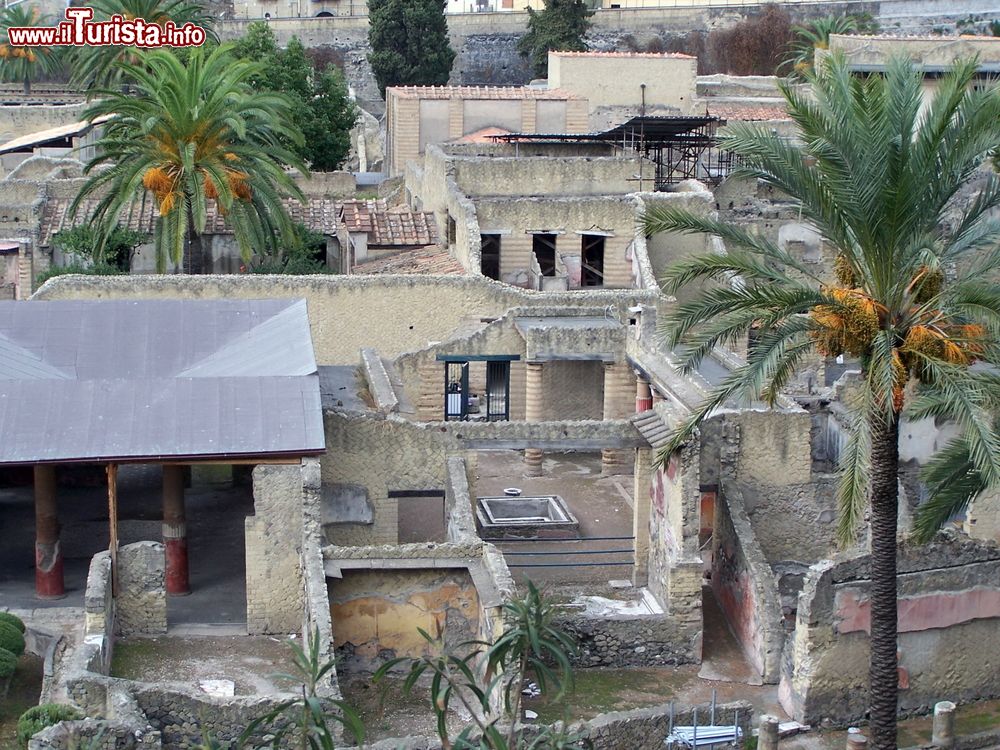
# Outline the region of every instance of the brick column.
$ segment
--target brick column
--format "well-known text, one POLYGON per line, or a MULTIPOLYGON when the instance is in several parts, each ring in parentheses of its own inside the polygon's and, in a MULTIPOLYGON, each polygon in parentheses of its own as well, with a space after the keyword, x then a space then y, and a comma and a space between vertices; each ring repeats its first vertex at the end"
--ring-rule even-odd
POLYGON ((649 531, 651 499, 652 448, 637 448, 635 454, 633 493, 633 520, 634 554, 633 582, 635 586, 645 586, 648 582, 649 553, 650 535, 649 531))
POLYGON ((658 389, 652 388, 652 395, 653 405, 659 404, 666 400, 666 398, 658 389))
MULTIPOLYGON (((633 413, 635 388, 633 371, 627 366, 622 364, 604 363, 604 395, 603 416, 604 420, 615 420, 626 419, 633 413)), ((630 454, 623 450, 604 448, 602 452, 602 474, 607 476, 625 473, 626 462, 630 460, 630 454)))
POLYGON ((652 409, 653 405, 653 398, 649 381, 642 376, 637 374, 636 387, 635 410, 639 413, 652 409))
POLYGON ((36 571, 35 580, 37 597, 43 599, 56 599, 65 596, 63 562, 59 539, 60 531, 57 507, 57 486, 55 465, 34 465, 34 484, 36 531, 35 556, 36 571))
POLYGON ((165 580, 166 590, 169 595, 185 595, 190 593, 186 531, 185 498, 185 474, 183 465, 163 465, 162 470, 163 518, 162 529, 165 553, 165 580))
MULTIPOLYGON (((525 402, 525 422, 541 422, 543 413, 542 362, 527 362, 525 367, 526 371, 525 402)), ((526 448, 524 452, 525 472, 526 476, 540 476, 542 472, 543 453, 541 449, 535 448, 526 448)))

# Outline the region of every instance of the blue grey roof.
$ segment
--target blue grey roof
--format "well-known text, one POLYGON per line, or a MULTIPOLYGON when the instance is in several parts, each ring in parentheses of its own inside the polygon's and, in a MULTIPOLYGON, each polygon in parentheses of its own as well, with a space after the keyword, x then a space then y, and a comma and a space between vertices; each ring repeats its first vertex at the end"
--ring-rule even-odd
POLYGON ((69 461, 125 461, 221 458, 288 457, 321 453, 325 446, 319 385, 305 300, 89 300, 69 301, 0 302, 0 464, 69 461))

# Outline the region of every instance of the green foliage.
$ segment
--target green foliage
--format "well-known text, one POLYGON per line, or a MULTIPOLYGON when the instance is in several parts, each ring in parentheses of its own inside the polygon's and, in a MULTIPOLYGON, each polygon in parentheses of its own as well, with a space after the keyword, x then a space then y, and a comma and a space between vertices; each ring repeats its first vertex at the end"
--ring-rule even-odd
POLYGON ((85 265, 78 263, 72 263, 64 266, 52 267, 36 275, 35 287, 41 286, 49 279, 64 275, 91 275, 102 276, 125 275, 126 272, 114 267, 103 264, 97 264, 85 265))
POLYGON ((0 623, 0 648, 20 657, 25 652, 25 639, 21 630, 13 624, 9 622, 4 621, 0 623))
POLYGON ((386 87, 413 85, 447 85, 455 53, 450 44, 444 10, 447 0, 369 0, 369 44, 372 50, 368 58, 383 98, 386 87))
POLYGON ((24 633, 26 629, 24 622, 17 616, 10 612, 2 611, 0 614, 0 623, 6 623, 15 627, 19 632, 24 633))
POLYGON ((16 670, 18 659, 16 655, 5 649, 0 649, 0 680, 8 678, 12 676, 16 670))
MULTIPOLYGON (((179 28, 190 22, 205 29, 208 41, 214 43, 218 41, 214 29, 214 18, 201 3, 194 0, 93 0, 86 6, 94 9, 94 22, 106 21, 116 14, 126 18, 140 18, 163 27, 166 22, 171 21, 179 28)), ((128 65, 141 65, 143 57, 137 47, 105 45, 74 48, 70 49, 71 71, 71 81, 83 89, 116 87, 131 80, 128 65)))
POLYGON ((133 82, 131 93, 105 89, 85 113, 87 120, 107 116, 97 155, 85 168, 89 177, 72 205, 74 213, 88 196, 100 195, 92 219, 104 248, 124 209, 141 198, 145 190, 158 202, 159 212, 154 234, 158 272, 164 272, 168 258, 180 265, 186 246, 205 231, 208 200, 214 200, 234 233, 245 260, 255 252, 273 252, 292 236, 292 223, 282 201, 287 196, 304 199, 287 166, 306 173, 305 165, 285 144, 302 144, 303 137, 293 118, 291 99, 279 93, 254 91, 248 81, 262 73, 262 65, 232 58, 230 47, 225 45, 210 50, 198 48, 181 58, 169 51, 155 50, 142 53, 142 66, 124 65, 133 82))
POLYGON ((148 236, 136 231, 118 226, 111 230, 102 248, 98 232, 91 226, 83 224, 70 229, 58 232, 52 237, 53 244, 66 255, 74 259, 72 264, 80 264, 76 261, 84 261, 128 273, 131 266, 131 258, 136 249, 149 240, 148 236))
POLYGON ((398 658, 387 661, 375 673, 373 681, 378 682, 398 666, 409 668, 402 688, 409 693, 420 679, 429 678, 432 709, 436 715, 438 735, 443 746, 461 750, 581 750, 589 746, 587 741, 562 727, 542 727, 530 736, 517 732, 516 722, 508 719, 520 717, 521 688, 526 675, 533 674, 542 693, 553 693, 558 699, 572 682, 572 669, 568 656, 577 650, 572 638, 553 623, 558 608, 529 581, 527 594, 504 604, 505 631, 494 644, 472 641, 453 648, 445 644, 442 631, 432 636, 422 629, 417 630, 428 644, 430 655, 417 658, 398 658), (473 723, 465 726, 454 738, 446 720, 452 700, 458 700, 473 718, 473 723), (501 696, 507 716, 496 715, 492 707, 501 696))
POLYGON ((528 59, 536 76, 543 77, 547 76, 548 51, 586 51, 587 47, 584 37, 592 25, 589 19, 594 13, 583 0, 545 0, 545 6, 540 12, 528 7, 528 31, 518 42, 518 51, 521 56, 528 59))
POLYGON ((301 697, 283 702, 267 714, 251 722, 240 736, 238 746, 243 747, 261 733, 273 735, 273 749, 292 746, 306 750, 333 750, 338 746, 335 729, 330 724, 339 724, 356 743, 363 744, 365 733, 364 728, 356 712, 344 701, 331 699, 320 694, 322 686, 328 682, 335 663, 334 659, 324 660, 321 654, 318 632, 312 631, 304 649, 294 642, 289 644, 293 654, 293 673, 275 676, 297 684, 301 692, 301 697))
POLYGON ((236 57, 261 64, 261 70, 249 80, 253 88, 261 92, 281 92, 290 99, 292 121, 298 124, 304 137, 301 143, 290 142, 285 144, 316 171, 332 171, 340 168, 349 153, 351 145, 350 132, 357 120, 358 110, 350 98, 346 81, 340 69, 334 65, 327 65, 321 70, 315 70, 301 42, 294 36, 284 51, 278 47, 276 38, 268 23, 255 21, 249 25, 246 35, 235 44, 234 51, 236 57))
POLYGON ((859 28, 858 18, 848 15, 831 15, 820 19, 816 19, 806 24, 794 26, 795 38, 790 47, 790 54, 788 61, 794 74, 800 76, 807 72, 812 70, 816 49, 827 50, 831 34, 847 34, 856 33, 859 28))
POLYGON ((67 705, 51 703, 39 705, 29 709, 17 720, 17 738, 20 748, 25 749, 32 736, 42 730, 63 721, 81 720, 85 717, 76 709, 67 705))
POLYGON ((19 27, 49 25, 50 20, 43 16, 36 7, 22 4, 0 8, 0 80, 7 82, 23 83, 25 95, 30 93, 31 83, 54 73, 62 68, 61 57, 58 53, 58 48, 44 46, 24 47, 12 47, 7 43, 8 35, 7 30, 12 27, 19 27))
POLYGON ((250 273, 263 274, 276 274, 303 275, 336 273, 326 265, 326 239, 324 235, 312 231, 302 223, 296 223, 294 231, 294 236, 290 245, 279 255, 262 256, 249 264, 247 269, 250 273))

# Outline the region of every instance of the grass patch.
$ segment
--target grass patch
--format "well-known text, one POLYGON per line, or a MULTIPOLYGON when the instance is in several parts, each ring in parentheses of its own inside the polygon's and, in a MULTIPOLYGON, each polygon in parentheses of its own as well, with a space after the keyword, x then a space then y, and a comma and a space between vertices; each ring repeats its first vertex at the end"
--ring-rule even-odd
POLYGON ((525 700, 525 707, 537 712, 541 723, 550 723, 570 717, 575 720, 589 718, 608 711, 625 710, 661 704, 672 699, 680 685, 686 680, 687 674, 668 668, 647 668, 643 669, 589 669, 576 671, 573 689, 560 700, 541 698, 525 700))
POLYGON ((27 654, 19 659, 6 699, 0 702, 0 748, 17 748, 16 728, 18 719, 23 712, 38 704, 42 681, 43 660, 35 655, 27 654))
POLYGON ((127 640, 120 640, 115 643, 112 656, 111 669, 111 675, 120 678, 134 680, 143 680, 142 668, 158 652, 158 646, 155 640, 138 638, 127 640))

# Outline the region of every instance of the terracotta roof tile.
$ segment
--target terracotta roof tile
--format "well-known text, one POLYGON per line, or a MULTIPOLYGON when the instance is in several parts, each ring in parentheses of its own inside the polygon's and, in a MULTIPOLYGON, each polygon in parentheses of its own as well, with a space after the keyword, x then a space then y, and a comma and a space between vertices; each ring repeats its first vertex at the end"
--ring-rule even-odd
POLYGON ((582 51, 578 52, 570 51, 549 52, 549 54, 561 57, 604 57, 639 58, 680 59, 697 60, 694 56, 681 53, 626 52, 622 51, 582 51))
POLYGON ((466 273, 464 268, 445 248, 433 247, 427 247, 405 251, 381 258, 366 261, 354 265, 353 274, 393 274, 462 275, 466 273))
MULTIPOLYGON (((330 236, 336 235, 342 220, 349 231, 364 232, 370 235, 369 244, 373 246, 395 246, 408 247, 434 245, 438 241, 435 221, 432 214, 413 211, 406 207, 388 208, 383 200, 355 201, 344 201, 316 197, 308 198, 304 205, 293 199, 284 200, 284 204, 293 220, 304 224, 312 230, 330 236)), ((44 206, 40 229, 40 245, 44 247, 51 245, 52 235, 61 230, 71 228, 87 222, 97 204, 96 200, 85 200, 76 216, 71 218, 68 211, 72 201, 67 199, 49 199, 44 206)), ((145 234, 153 234, 157 217, 155 202, 145 192, 140 200, 126 207, 122 212, 120 221, 123 226, 145 234)), ((205 234, 231 234, 232 230, 218 211, 214 201, 209 201, 205 234)))
POLYGON ((507 100, 530 99, 557 100, 577 100, 583 97, 558 89, 539 88, 520 86, 405 86, 387 88, 387 98, 390 94, 398 98, 413 99, 448 99, 455 98, 467 100, 507 100))
POLYGON ((786 109, 779 105, 739 104, 733 103, 714 103, 710 101, 706 104, 708 115, 727 121, 758 121, 785 120, 789 119, 786 109))

